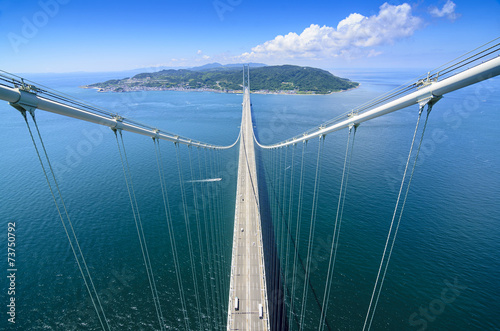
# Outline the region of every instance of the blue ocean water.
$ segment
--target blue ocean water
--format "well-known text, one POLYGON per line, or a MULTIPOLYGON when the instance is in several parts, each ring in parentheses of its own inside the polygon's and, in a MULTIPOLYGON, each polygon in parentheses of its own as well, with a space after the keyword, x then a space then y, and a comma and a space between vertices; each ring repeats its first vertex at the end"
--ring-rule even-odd
MULTIPOLYGON (((432 112, 382 293, 372 327, 377 330, 491 330, 500 328, 496 315, 500 308, 498 273, 500 269, 500 219, 497 198, 500 194, 500 135, 499 94, 500 82, 497 77, 450 94, 437 103, 432 112)), ((114 135, 109 129, 37 110, 37 120, 90 271, 112 328, 156 329, 158 324, 128 197, 114 135)), ((9 222, 16 222, 16 325, 8 325, 5 312, 0 323, 14 329, 99 329, 99 324, 56 211, 25 124, 20 114, 5 103, 0 103, 0 217, 5 233, 9 222)), ((362 329, 397 196, 397 192, 418 112, 415 106, 363 124, 357 130, 327 321, 331 329, 362 329)), ((114 76, 82 75, 41 75, 28 78, 103 108, 174 133, 217 144, 229 145, 237 138, 241 114, 241 95, 200 92, 152 92, 115 94, 99 93, 77 87, 114 76)), ((413 71, 372 70, 335 73, 361 83, 361 87, 353 91, 321 96, 252 95, 253 113, 261 143, 277 142, 316 126, 406 82, 421 73, 413 71)), ((214 272, 196 270, 203 323, 210 329, 216 325, 215 314, 223 315, 226 308, 234 202, 237 148, 216 154, 180 146, 183 179, 191 178, 189 159, 190 152, 195 166, 200 160, 202 173, 193 178, 222 177, 220 184, 193 189, 222 198, 220 206, 207 208, 207 212, 219 213, 225 223, 201 224, 201 246, 208 249, 193 252, 197 258, 208 256, 210 249, 220 254, 212 256, 214 272), (201 283, 202 278, 211 285, 205 290, 201 283)), ((184 325, 166 223, 153 144, 149 138, 123 133, 160 299, 167 324, 174 329, 182 329, 184 325)), ((347 134, 342 131, 327 135, 322 159, 319 206, 314 235, 314 268, 310 279, 318 298, 322 300, 347 134)), ((197 308, 181 201, 175 146, 162 142, 169 195, 188 313, 192 327, 197 328, 197 308)), ((304 198, 299 245, 300 256, 306 257, 317 146, 318 142, 310 141, 306 150, 304 198)), ((304 329, 317 328, 319 311, 313 295, 309 290, 304 329)), ((194 212, 190 213, 193 246, 199 247, 194 212)), ((302 278, 297 277, 297 307, 301 305, 302 278)), ((1 284, 3 302, 8 302, 6 277, 1 284)), ((288 159, 274 164, 285 169, 292 163, 289 149, 288 159)), ((193 185, 186 185, 186 197, 192 200, 193 185)), ((7 247, 7 236, 3 235, 0 244, 7 247)), ((295 172, 299 161, 297 152, 294 159, 295 172)), ((291 320, 290 328, 298 329, 291 320)))

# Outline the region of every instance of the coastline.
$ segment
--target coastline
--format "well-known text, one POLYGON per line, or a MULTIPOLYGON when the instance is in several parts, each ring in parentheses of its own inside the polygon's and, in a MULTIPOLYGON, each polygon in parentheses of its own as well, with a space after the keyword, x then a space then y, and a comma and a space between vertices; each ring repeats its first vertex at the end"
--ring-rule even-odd
MULTIPOLYGON (((225 91, 217 89, 203 88, 192 89, 186 88, 175 87, 169 88, 152 88, 145 87, 130 89, 123 89, 119 91, 114 90, 105 88, 88 86, 89 85, 83 85, 78 88, 89 89, 95 89, 99 93, 125 93, 130 92, 153 91, 169 91, 192 92, 209 92, 216 93, 237 94, 241 94, 244 92, 241 90, 231 90, 225 91)), ((341 90, 333 91, 329 93, 316 93, 312 91, 300 91, 302 92, 284 90, 276 91, 260 90, 251 92, 252 94, 273 95, 329 95, 346 92, 359 88, 362 85, 359 82, 358 85, 354 87, 345 90, 341 90)))

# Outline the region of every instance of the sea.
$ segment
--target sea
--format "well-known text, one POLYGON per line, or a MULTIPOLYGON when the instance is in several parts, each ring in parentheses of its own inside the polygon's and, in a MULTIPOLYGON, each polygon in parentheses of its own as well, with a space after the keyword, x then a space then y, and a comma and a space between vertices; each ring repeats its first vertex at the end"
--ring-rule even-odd
MULTIPOLYGON (((215 151, 160 142, 162 154, 158 158, 151 138, 123 132, 127 164, 121 161, 115 135, 109 128, 38 110, 36 120, 80 248, 110 329, 147 330, 161 329, 155 302, 159 303, 166 329, 185 329, 187 316, 190 329, 224 329, 227 316, 238 148, 215 151), (163 165, 170 215, 170 224, 165 212, 158 162, 163 165), (127 188, 132 183, 141 222, 138 231, 127 188), (176 261, 169 229, 171 223, 175 241, 176 261), (153 290, 147 274, 152 274, 158 295, 153 290), (130 170, 129 182, 125 182, 124 167, 130 170), (181 300, 178 278, 185 294, 181 300), (143 258, 146 247, 149 259, 143 258)), ((445 95, 432 109, 372 324, 371 330, 500 330, 500 206, 500 78, 494 78, 445 95)), ((0 330, 94 330, 102 328, 57 210, 24 119, 18 111, 0 101, 0 198, 1 296, 0 330)), ((362 330, 391 223, 418 114, 418 105, 361 124, 356 130, 351 159, 325 330, 362 330)), ((259 150, 260 172, 266 176, 266 203, 275 209, 277 200, 286 206, 285 221, 272 220, 284 278, 285 307, 290 308, 291 279, 295 279, 294 310, 286 312, 288 329, 299 329, 298 321, 303 318, 302 330, 318 329, 348 136, 347 129, 326 135, 323 142, 313 139, 304 148, 303 200, 298 199, 302 145, 272 152, 259 150), (293 246, 306 264, 309 242, 313 241, 309 282, 305 285, 302 271, 293 277, 293 246), (316 180, 317 156, 320 143, 320 177, 316 180), (318 209, 314 215, 313 200, 316 182, 318 209)), ((231 145, 238 137, 241 114, 242 95, 207 92, 159 91, 120 93, 99 93, 79 86, 118 77, 114 73, 26 74, 25 78, 106 110, 168 132, 217 145, 231 145)), ((360 83, 358 89, 327 95, 251 95, 256 136, 261 144, 271 144, 290 138, 349 111, 422 75, 421 69, 357 69, 332 72, 360 83)), ((30 123, 38 148, 42 147, 31 119, 30 123)), ((76 242, 68 229, 73 246, 76 242)))

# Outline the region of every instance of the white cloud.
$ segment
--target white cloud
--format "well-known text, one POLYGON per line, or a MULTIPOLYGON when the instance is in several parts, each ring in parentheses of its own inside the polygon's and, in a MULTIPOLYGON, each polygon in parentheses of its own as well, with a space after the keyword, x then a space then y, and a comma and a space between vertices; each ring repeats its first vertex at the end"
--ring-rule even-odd
POLYGON ((453 1, 449 0, 447 0, 447 2, 443 5, 442 9, 438 9, 438 8, 434 6, 430 7, 429 11, 432 16, 440 18, 445 17, 452 21, 453 21, 459 17, 460 17, 460 14, 456 13, 455 10, 456 5, 453 1))
POLYGON ((201 55, 203 53, 202 50, 198 50, 197 53, 197 55, 201 55))
POLYGON ((376 46, 393 43, 397 40, 409 37, 422 25, 422 20, 411 13, 411 6, 406 3, 396 6, 385 3, 380 7, 379 14, 368 17, 355 12, 337 24, 337 28, 312 24, 299 34, 292 32, 285 35, 279 35, 272 40, 256 46, 252 50, 239 56, 240 60, 246 61, 258 59, 300 58, 319 59, 341 56, 345 58, 375 56, 381 53, 374 50, 376 46))

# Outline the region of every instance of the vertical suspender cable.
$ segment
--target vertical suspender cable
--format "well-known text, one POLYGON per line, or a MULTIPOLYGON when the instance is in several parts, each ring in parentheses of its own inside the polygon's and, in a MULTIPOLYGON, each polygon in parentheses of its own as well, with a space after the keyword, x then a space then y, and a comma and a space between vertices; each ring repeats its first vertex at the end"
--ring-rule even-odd
MULTIPOLYGON (((192 148, 190 145, 188 148, 190 169, 191 179, 193 194, 193 198, 196 224, 198 241, 198 246, 200 253, 200 261, 202 272, 202 278, 204 293, 206 309, 207 313, 207 317, 210 316, 209 308, 207 283, 206 282, 205 263, 204 259, 205 259, 202 240, 200 225, 200 219, 198 203, 198 195, 197 188, 195 184, 195 177, 193 168, 192 155, 192 148)), ((203 329, 205 323, 199 327, 203 329)))
MULTIPOLYGON (((294 310, 295 294, 296 283, 297 263, 300 245, 300 231, 302 208, 303 201, 304 181, 304 168, 305 150, 307 143, 304 141, 302 144, 301 161, 299 183, 299 188, 297 208, 296 228, 295 235, 295 241, 296 243, 294 253, 294 259, 292 271, 292 279, 291 302, 289 317, 290 315, 289 320, 292 321, 292 315, 294 310)), ((300 330, 300 321, 298 326, 300 330)))
MULTIPOLYGON (((278 176, 277 199, 276 197, 277 205, 277 217, 278 227, 277 232, 279 245, 278 246, 279 251, 278 252, 278 259, 279 265, 281 264, 282 254, 281 256, 282 238, 283 219, 282 198, 282 189, 284 180, 283 179, 284 168, 283 163, 283 152, 284 148, 282 147, 278 149, 280 150, 280 155, 278 169, 278 176)), ((279 266, 278 271, 278 275, 279 277, 281 268, 279 266)))
POLYGON ((178 169, 181 198, 182 202, 184 219, 187 235, 187 239, 190 261, 192 275, 195 295, 195 299, 197 310, 198 325, 201 329, 202 324, 201 317, 201 310, 199 300, 198 285, 197 281, 196 270, 194 262, 194 257, 191 236, 187 206, 186 196, 184 188, 184 180, 180 163, 179 144, 175 144, 176 149, 177 165, 178 169))
POLYGON ((285 146, 285 152, 284 161, 282 165, 281 164, 283 175, 283 183, 281 192, 280 196, 281 204, 280 202, 281 218, 281 228, 280 251, 280 281, 282 290, 280 292, 282 297, 280 301, 281 303, 281 317, 280 324, 283 329, 285 322, 286 307, 286 303, 287 285, 284 281, 285 277, 286 269, 284 269, 285 265, 285 253, 286 253, 284 241, 285 241, 285 229, 288 230, 288 226, 286 220, 287 214, 286 216, 287 208, 286 203, 287 201, 285 192, 287 184, 286 168, 288 156, 288 146, 285 146))
MULTIPOLYGON (((220 231, 218 231, 218 225, 220 217, 220 210, 218 202, 218 193, 217 186, 210 185, 214 187, 212 187, 212 194, 214 209, 214 216, 212 226, 213 231, 215 240, 214 241, 214 250, 216 258, 217 268, 217 275, 216 282, 218 287, 219 297, 219 315, 220 322, 221 328, 224 324, 224 314, 225 298, 223 294, 223 287, 222 280, 223 274, 222 265, 221 250, 220 246, 221 240, 220 231)), ((209 150, 209 158, 210 170, 212 178, 216 177, 215 167, 214 152, 213 150, 209 150)))
POLYGON ((70 236, 60 208, 48 176, 30 126, 26 115, 26 111, 21 111, 24 118, 40 163, 46 180, 60 218, 74 256, 81 274, 102 328, 104 330, 111 330, 98 295, 82 252, 77 238, 63 198, 45 147, 35 117, 34 112, 30 112, 38 134, 44 153, 46 159, 60 199, 77 248, 82 260, 81 263, 70 236), (86 273, 83 272, 82 263, 86 271, 86 273))
POLYGON ((323 300, 320 322, 318 330, 323 330, 325 325, 332 283, 333 281, 333 274, 335 266, 338 245, 338 241, 342 222, 345 199, 352 156, 353 148, 349 151, 351 133, 354 127, 354 132, 352 142, 352 146, 354 146, 354 142, 357 126, 353 126, 349 128, 348 135, 341 182, 338 202, 331 248, 327 276, 325 286, 325 292, 323 300), (347 165, 347 171, 345 170, 347 165))
POLYGON ((182 278, 180 274, 180 268, 178 258, 177 248, 175 238, 170 208, 168 201, 168 193, 166 188, 164 167, 163 165, 159 140, 154 139, 155 148, 158 170, 159 175, 163 201, 165 214, 171 247, 175 270, 176 276, 181 302, 181 308, 183 313, 183 317, 186 330, 190 330, 189 320, 187 314, 187 309, 184 291, 182 283, 182 278))
POLYGON ((164 322, 155 282, 148 251, 141 220, 131 174, 122 133, 120 129, 121 149, 116 130, 114 130, 115 135, 125 178, 125 182, 127 187, 129 198, 131 205, 142 254, 153 298, 157 315, 160 325, 160 329, 164 330, 164 322), (121 147, 123 150, 123 157, 122 154, 121 147))
MULTIPOLYGON (((417 149, 416 155, 414 159, 412 168, 406 190, 401 209, 399 215, 394 235, 392 241, 387 260, 378 292, 376 300, 374 306, 373 311, 368 328, 368 330, 370 329, 372 324, 375 311, 377 307, 380 295, 382 289, 386 274, 389 263, 398 231, 403 212, 412 180, 417 162, 422 143, 426 129, 427 124, 429 115, 432 108, 432 104, 428 104, 428 108, 424 125, 421 135, 419 145, 417 149)), ((420 114, 423 110, 423 106, 420 110, 420 114)), ((395 209, 397 209, 397 205, 395 209)))
MULTIPOLYGON (((221 165, 222 163, 221 154, 221 150, 215 150, 217 163, 216 167, 217 173, 217 178, 221 178, 221 180, 214 182, 217 186, 220 195, 218 200, 220 207, 220 212, 221 216, 219 221, 219 225, 221 241, 222 266, 223 274, 222 280, 223 282, 223 293, 228 299, 230 286, 229 282, 230 278, 230 264, 228 269, 227 267, 228 265, 227 256, 227 252, 228 244, 229 240, 226 240, 226 234, 227 232, 225 227, 226 223, 225 220, 226 210, 224 202, 224 191, 222 187, 222 169, 221 165)), ((223 305, 223 321, 225 325, 227 325, 228 307, 227 305, 223 305)))
MULTIPOLYGON (((273 187, 274 217, 273 215, 274 232, 274 236, 276 245, 274 265, 273 273, 275 294, 275 307, 278 308, 279 296, 279 258, 280 260, 279 251, 279 244, 280 246, 279 237, 279 229, 280 225, 279 210, 279 191, 281 179, 280 173, 281 163, 282 149, 278 147, 275 151, 276 156, 275 169, 275 175, 272 180, 276 183, 273 187)), ((275 319, 275 327, 278 328, 278 323, 280 314, 280 310, 276 310, 275 319)))
MULTIPOLYGON (((216 210, 214 193, 212 189, 211 185, 207 185, 207 190, 209 197, 210 209, 209 207, 210 215, 210 220, 209 224, 210 230, 210 236, 211 238, 210 243, 212 255, 213 271, 213 278, 217 304, 216 305, 217 312, 216 316, 217 320, 217 324, 216 329, 220 328, 223 324, 222 319, 222 300, 223 300, 219 282, 220 272, 218 263, 217 244, 216 246, 217 238, 214 228, 214 224, 216 217, 216 210)), ((213 178, 213 174, 211 161, 210 154, 210 150, 206 150, 205 157, 205 164, 207 173, 207 177, 213 178)))
MULTIPOLYGON (((205 219, 204 223, 206 244, 208 260, 208 264, 211 294, 213 314, 211 317, 213 322, 213 328, 218 329, 218 319, 219 315, 218 313, 219 305, 218 294, 216 286, 214 283, 216 275, 215 272, 214 260, 212 246, 213 238, 211 229, 212 217, 212 200, 208 183, 204 183, 202 184, 205 190, 205 192, 202 196, 204 200, 204 215, 205 219), (205 194, 206 193, 206 200, 205 198, 205 194)), ((204 165, 204 174, 205 178, 209 178, 209 174, 207 160, 207 150, 203 149, 204 165)), ((199 159, 200 167, 200 177, 202 176, 201 156, 199 159)))
MULTIPOLYGON (((221 185, 222 181, 215 182, 217 195, 218 196, 217 201, 219 207, 218 230, 220 241, 221 269, 221 282, 222 288, 223 298, 228 298, 229 294, 228 275, 228 271, 226 268, 226 258, 225 243, 224 220, 224 216, 223 191, 221 185)), ((216 176, 215 178, 222 178, 220 166, 220 151, 214 149, 214 156, 216 176)), ((227 325, 227 310, 228 306, 223 299, 222 312, 222 317, 223 325, 227 325)))
POLYGON ((284 147, 280 147, 280 158, 278 166, 278 184, 277 191, 278 189, 278 194, 276 198, 276 220, 277 222, 276 233, 278 240, 278 245, 276 254, 278 258, 277 260, 275 276, 276 276, 277 286, 278 302, 280 303, 278 306, 278 315, 277 326, 281 328, 280 321, 281 323, 281 317, 283 314, 283 300, 281 268, 283 240, 283 217, 282 202, 281 198, 282 194, 282 188, 284 180, 283 176, 284 172, 283 161, 283 151, 284 147))
POLYGON ((269 250, 271 254, 270 257, 270 264, 268 273, 270 276, 269 292, 270 294, 269 299, 272 303, 273 313, 271 317, 271 321, 270 325, 274 327, 275 316, 276 314, 274 307, 274 298, 275 290, 274 292, 275 281, 274 266, 276 254, 275 249, 276 241, 275 243, 274 228, 274 192, 273 187, 275 171, 275 149, 269 149, 269 171, 270 175, 267 181, 268 195, 270 212, 269 219, 269 231, 270 245, 269 250))
POLYGON ((280 186, 279 201, 280 220, 281 224, 280 243, 280 267, 281 273, 283 273, 283 269, 281 266, 284 260, 284 238, 285 220, 286 214, 285 216, 286 207, 285 200, 286 178, 286 167, 288 155, 288 147, 282 147, 285 149, 284 158, 280 164, 282 181, 282 185, 280 186))
MULTIPOLYGON (((267 271, 273 270, 269 267, 272 260, 269 254, 272 250, 271 241, 271 228, 272 222, 270 222, 269 217, 271 215, 263 214, 266 218, 262 220, 262 224, 265 225, 265 237, 263 236, 263 252, 265 256, 265 260, 267 264, 267 271)), ((263 150, 264 160, 265 171, 267 191, 269 192, 269 179, 271 175, 270 163, 272 151, 267 149, 263 150)), ((266 272, 266 280, 268 296, 268 301, 271 296, 271 280, 270 282, 271 272, 266 272)), ((273 316, 272 307, 268 309, 270 310, 269 315, 270 323, 272 320, 272 314, 273 316)))
MULTIPOLYGON (((289 252, 290 242, 292 234, 291 232, 292 208, 293 202, 294 166, 295 154, 296 146, 295 143, 292 147, 291 163, 290 168, 290 174, 289 197, 288 202, 287 225, 287 238, 285 254, 286 257, 285 262, 285 277, 284 281, 285 287, 285 295, 288 290, 289 258, 289 252)), ((288 294, 290 300, 289 307, 291 307, 291 301, 294 299, 288 294)), ((286 301, 286 295, 285 298, 286 301)))
MULTIPOLYGON (((203 237, 199 237, 200 246, 208 245, 208 234, 207 227, 208 219, 207 215, 208 209, 208 202, 206 197, 205 186, 205 182, 200 182, 201 190, 201 194, 202 214, 201 214, 204 226, 205 238, 205 242, 203 242, 203 237)), ((214 305, 214 298, 213 287, 207 281, 207 292, 206 296, 207 312, 207 318, 209 318, 208 327, 210 329, 213 321, 215 308, 214 305), (212 306, 209 302, 209 298, 213 299, 212 300, 212 306), (209 296, 208 292, 208 288, 210 288, 210 296, 209 296)), ((210 253, 207 247, 206 257, 207 259, 207 271, 203 271, 203 276, 205 283, 207 276, 210 283, 211 274, 210 259, 210 253)), ((197 148, 198 170, 198 175, 200 179, 204 178, 202 172, 202 166, 201 159, 202 155, 199 148, 197 148)), ((203 257, 202 264, 203 262, 202 268, 205 269, 204 262, 205 264, 205 260, 203 257)), ((204 250, 201 246, 199 250, 204 250)))
MULTIPOLYGON (((384 262, 387 250, 388 244, 392 234, 392 231, 396 214, 398 209, 402 191, 405 181, 407 172, 413 149, 423 109, 421 106, 419 113, 408 156, 396 203, 392 218, 383 253, 377 275, 369 305, 368 309, 363 326, 364 331, 367 327, 368 318, 372 315, 368 326, 368 330, 370 329, 373 318, 375 311, 376 307, 375 304, 372 312, 372 309, 373 300, 378 287, 378 292, 380 293, 383 284, 381 283, 379 284, 380 275, 384 262)), ((392 240, 391 251, 395 240, 395 235, 398 233, 395 233, 392 240)), ((389 262, 389 257, 386 262, 386 269, 389 262)), ((421 143, 420 141, 419 148, 420 150, 421 143)), ((412 176, 413 174, 414 166, 412 170, 412 176)), ((378 294, 376 300, 378 303, 378 294)), ((421 140, 422 142, 423 136, 422 134, 421 140)), ((398 228, 399 226, 399 220, 398 222, 398 228)), ((426 131, 424 129, 423 133, 426 131)), ((384 275, 385 277, 385 270, 384 275)), ((428 113, 427 116, 428 119, 428 113)), ((427 124, 427 118, 426 121, 427 124)))
MULTIPOLYGON (((223 219, 222 198, 222 194, 219 186, 221 182, 214 182, 214 189, 216 193, 216 201, 215 201, 218 211, 215 225, 216 227, 216 233, 218 237, 218 249, 220 274, 219 279, 221 291, 221 317, 222 325, 225 325, 224 321, 227 315, 226 306, 224 300, 228 295, 225 290, 226 286, 225 285, 227 279, 224 267, 224 263, 225 259, 224 257, 223 242, 222 223, 223 219)), ((214 178, 218 178, 219 174, 218 156, 218 152, 216 150, 212 150, 213 157, 214 171, 214 178)))
POLYGON ((312 252, 312 248, 314 240, 314 234, 316 218, 316 214, 319 197, 319 190, 321 167, 320 168, 321 161, 320 163, 324 144, 324 136, 320 136, 320 140, 318 144, 318 149, 316 170, 312 206, 311 219, 309 233, 309 239, 307 256, 306 269, 304 283, 304 290, 303 295, 300 322, 300 327, 304 329, 304 321, 306 308, 307 304, 308 284, 310 275, 310 271, 312 252))

